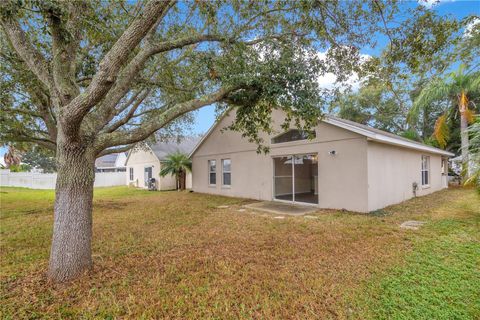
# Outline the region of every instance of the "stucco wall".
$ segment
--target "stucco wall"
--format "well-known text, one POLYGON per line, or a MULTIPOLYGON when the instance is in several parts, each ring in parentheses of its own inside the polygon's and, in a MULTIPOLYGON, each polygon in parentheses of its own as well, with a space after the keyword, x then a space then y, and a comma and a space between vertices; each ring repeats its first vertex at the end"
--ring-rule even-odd
POLYGON ((368 193, 369 203, 369 211, 377 210, 386 206, 402 202, 413 197, 413 189, 412 185, 415 181, 418 185, 417 196, 425 195, 442 189, 446 187, 445 183, 442 178, 442 171, 441 166, 442 156, 423 152, 369 141, 368 144, 368 165, 369 187, 368 193), (429 187, 422 187, 421 182, 421 163, 422 155, 430 156, 430 183, 429 187))
MULTIPOLYGON (((276 156, 298 154, 318 154, 318 181, 319 207, 364 211, 368 211, 367 166, 367 143, 365 138, 356 134, 325 123, 320 123, 316 129, 316 138, 312 140, 300 141, 277 144, 270 144, 270 138, 264 135, 266 143, 271 146, 270 153, 266 155, 256 153, 256 145, 242 139, 239 133, 228 131, 221 132, 221 129, 229 125, 234 120, 234 112, 224 118, 197 150, 193 156, 193 190, 197 192, 210 193, 263 200, 272 200, 273 186, 273 162, 272 157, 276 156), (222 187, 221 180, 222 175, 221 166, 221 159, 231 158, 231 175, 232 183, 230 187, 222 187), (208 186, 208 160, 217 160, 217 186, 208 186), (335 157, 328 153, 333 150, 337 151, 335 157)), ((283 121, 283 115, 279 112, 275 112, 272 116, 276 134, 283 132, 279 126, 283 121)))
POLYGON ((131 185, 142 188, 146 188, 144 181, 144 168, 151 166, 153 167, 152 172, 152 176, 159 181, 160 163, 158 159, 151 150, 143 150, 138 149, 131 152, 127 160, 126 167, 127 167, 126 174, 126 184, 131 185), (130 168, 134 168, 134 179, 130 181, 130 168))

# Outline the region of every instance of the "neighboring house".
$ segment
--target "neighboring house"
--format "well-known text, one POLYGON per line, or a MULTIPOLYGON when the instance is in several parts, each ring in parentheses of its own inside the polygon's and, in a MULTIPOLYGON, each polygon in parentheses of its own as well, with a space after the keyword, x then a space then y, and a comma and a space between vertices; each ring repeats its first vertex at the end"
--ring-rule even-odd
MULTIPOLYGON (((179 143, 171 142, 162 142, 133 149, 128 154, 126 162, 127 172, 126 183, 136 187, 147 188, 147 181, 151 178, 155 178, 157 182, 157 186, 158 190, 171 190, 176 188, 176 180, 174 176, 160 177, 161 165, 168 155, 173 153, 180 152, 189 155, 200 138, 188 137, 183 139, 179 143)), ((192 177, 191 173, 187 173, 186 180, 186 188, 191 190, 192 182, 192 177)))
MULTIPOLYGON (((450 159, 450 167, 455 174, 460 175, 462 174, 463 166, 462 156, 461 155, 450 159)), ((469 158, 470 160, 469 162, 470 172, 475 172, 473 171, 477 170, 478 164, 476 163, 474 158, 472 158, 472 154, 469 158)))
POLYGON ((126 170, 125 164, 127 156, 126 153, 113 153, 115 154, 110 154, 97 158, 95 162, 95 172, 125 172, 126 170))
POLYGON ((422 196, 447 187, 447 160, 454 155, 448 152, 353 122, 329 116, 320 121, 314 132, 316 138, 308 140, 305 133, 295 129, 284 132, 279 128, 284 118, 283 112, 275 111, 272 115, 276 135, 263 135, 265 142, 271 149, 267 155, 256 153, 257 146, 241 137, 241 133, 221 130, 231 124, 235 117, 234 111, 220 119, 209 131, 195 148, 191 155, 193 164, 193 190, 199 192, 263 200, 271 200, 314 205, 321 208, 344 209, 361 212, 368 212, 401 202, 415 196, 422 196))

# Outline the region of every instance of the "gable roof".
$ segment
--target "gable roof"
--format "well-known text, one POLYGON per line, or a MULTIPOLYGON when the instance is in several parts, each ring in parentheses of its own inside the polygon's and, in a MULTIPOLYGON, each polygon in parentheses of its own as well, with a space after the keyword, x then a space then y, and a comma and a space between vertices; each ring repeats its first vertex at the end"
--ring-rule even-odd
POLYGON ((368 139, 374 141, 387 144, 395 145, 407 148, 428 152, 442 155, 452 157, 454 154, 442 149, 437 148, 412 140, 381 130, 351 121, 339 118, 329 115, 327 115, 322 121, 364 136, 368 139))
MULTIPOLYGON (((148 147, 157 158, 160 161, 164 161, 168 155, 173 153, 180 152, 189 155, 197 144, 201 137, 185 137, 179 142, 171 141, 159 142, 152 144, 147 144, 148 147)), ((136 149, 131 149, 128 153, 127 157, 125 161, 125 166, 128 162, 131 154, 136 149)))
MULTIPOLYGON (((450 157, 454 157, 454 154, 444 150, 437 148, 387 132, 348 120, 343 119, 330 115, 326 115, 321 120, 321 121, 352 132, 365 136, 367 139, 381 143, 389 144, 412 149, 418 150, 450 157)), ((197 144, 192 150, 188 157, 192 157, 193 155, 219 124, 228 112, 225 112, 212 126, 205 135, 201 138, 197 144)))
MULTIPOLYGON (((121 153, 115 153, 111 154, 108 154, 100 157, 95 160, 95 167, 98 168, 110 168, 117 167, 116 163, 118 158, 123 154, 121 153)), ((124 165, 124 164, 120 166, 121 167, 125 166, 124 165)))
POLYGON ((164 142, 158 142, 154 144, 148 145, 160 161, 165 160, 168 155, 173 153, 180 152, 189 155, 197 144, 201 137, 185 137, 177 143, 172 141, 164 142))

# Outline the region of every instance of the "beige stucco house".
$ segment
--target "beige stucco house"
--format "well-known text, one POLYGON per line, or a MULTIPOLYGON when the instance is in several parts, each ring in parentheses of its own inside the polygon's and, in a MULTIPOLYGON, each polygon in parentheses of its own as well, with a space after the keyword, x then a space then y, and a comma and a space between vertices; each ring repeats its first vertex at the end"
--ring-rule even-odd
MULTIPOLYGON (((174 176, 170 176, 160 177, 160 173, 162 164, 167 156, 172 153, 179 152, 187 154, 191 153, 195 145, 199 143, 199 138, 187 137, 178 142, 161 142, 132 149, 128 154, 125 164, 126 168, 126 184, 134 187, 147 188, 147 181, 151 178, 155 178, 157 182, 157 190, 171 190, 176 188, 176 180, 174 176)), ((191 190, 192 184, 192 177, 191 173, 187 173, 186 178, 186 188, 191 190)))
POLYGON ((447 159, 454 154, 382 131, 352 122, 329 116, 320 121, 314 132, 315 138, 307 139, 306 134, 294 128, 285 132, 279 128, 285 116, 278 110, 271 115, 276 133, 271 136, 264 135, 265 142, 270 146, 269 154, 256 154, 256 144, 250 143, 237 132, 220 130, 231 124, 235 117, 234 110, 217 122, 197 145, 191 154, 193 165, 193 190, 199 192, 263 200, 270 200, 313 205, 321 208, 344 209, 361 212, 368 212, 401 202, 415 196, 422 196, 447 187, 447 159))

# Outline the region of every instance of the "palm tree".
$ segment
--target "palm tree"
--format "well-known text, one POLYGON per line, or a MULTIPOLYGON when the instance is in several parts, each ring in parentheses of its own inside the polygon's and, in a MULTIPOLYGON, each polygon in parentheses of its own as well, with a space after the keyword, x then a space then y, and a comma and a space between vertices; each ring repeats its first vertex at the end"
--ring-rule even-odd
MULTIPOLYGON (((474 122, 474 117, 473 110, 468 108, 475 105, 468 99, 475 93, 480 92, 480 77, 479 73, 464 73, 464 67, 462 64, 456 72, 453 72, 443 79, 437 79, 431 82, 423 89, 415 100, 408 118, 416 120, 421 109, 426 111, 433 102, 449 100, 453 102, 436 121, 433 136, 442 148, 446 148, 445 147, 450 135, 449 129, 447 123, 449 113, 459 111, 460 115, 461 150, 462 160, 464 168, 469 168, 469 138, 467 130, 468 124, 474 122)), ((466 169, 467 179, 470 174, 470 169, 466 169)))
POLYGON ((186 173, 191 171, 192 165, 191 161, 187 155, 180 152, 176 152, 167 156, 165 161, 162 162, 160 174, 161 177, 164 177, 168 175, 174 175, 176 179, 176 189, 181 190, 185 189, 186 173))
POLYGON ((7 153, 4 154, 4 161, 6 165, 7 170, 8 168, 20 165, 21 159, 21 157, 19 153, 15 147, 11 145, 9 145, 7 153))

